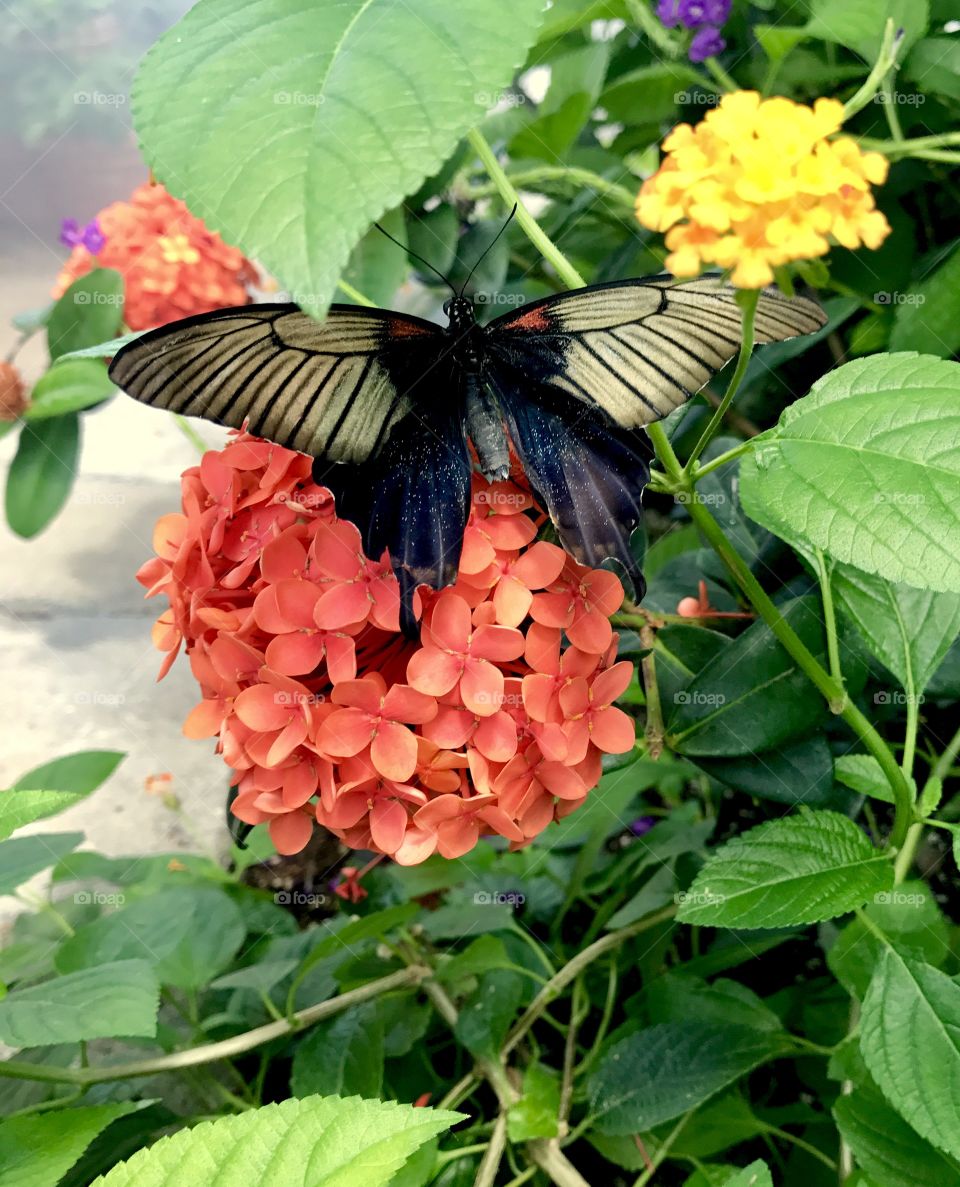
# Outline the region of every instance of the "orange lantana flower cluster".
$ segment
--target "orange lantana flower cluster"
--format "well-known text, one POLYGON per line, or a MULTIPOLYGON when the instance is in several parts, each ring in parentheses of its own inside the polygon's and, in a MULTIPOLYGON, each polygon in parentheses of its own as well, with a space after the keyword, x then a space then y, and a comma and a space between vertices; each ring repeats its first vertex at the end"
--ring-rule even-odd
POLYGON ((148 183, 138 187, 129 200, 112 203, 95 217, 99 244, 95 255, 83 242, 74 247, 58 277, 53 295, 59 298, 72 282, 96 267, 116 269, 124 279, 124 322, 134 331, 159 326, 178 319, 224 307, 246 304, 250 300, 246 285, 255 279, 255 269, 239 250, 228 245, 161 185, 148 183))
POLYGON ((312 482, 310 458, 242 433, 220 451, 211 451, 182 477, 182 512, 164 516, 156 525, 155 556, 137 574, 151 596, 165 593, 171 604, 155 625, 155 644, 167 654, 161 677, 184 643, 203 696, 183 727, 190 737, 214 736, 239 788, 232 812, 248 824, 267 822, 279 852, 296 853, 308 842, 315 820, 354 848, 370 849, 411 865, 436 852, 449 858, 464 854, 485 834, 498 834, 519 847, 581 804, 600 778, 602 754, 627 752, 635 744, 633 720, 612 704, 631 680, 632 664, 616 661, 617 638, 609 620, 624 598, 617 576, 580 565, 560 547, 536 538, 543 516, 522 479, 489 484, 477 475, 457 583, 437 593, 421 586, 422 638, 413 643, 399 632, 399 589, 387 557, 366 557, 356 525, 337 516, 332 494, 312 482))
POLYGON ((779 96, 764 100, 755 91, 729 93, 696 127, 680 123, 662 143, 665 157, 658 171, 642 185, 637 201, 637 217, 645 227, 666 233, 667 268, 677 276, 695 276, 704 264, 731 269, 734 286, 757 289, 774 281, 773 268, 795 260, 823 256, 833 241, 849 248, 878 248, 890 229, 885 216, 876 209, 870 185, 884 182, 889 165, 879 153, 862 151, 851 137, 826 138, 840 131, 844 108, 838 100, 818 99, 812 108, 779 96))

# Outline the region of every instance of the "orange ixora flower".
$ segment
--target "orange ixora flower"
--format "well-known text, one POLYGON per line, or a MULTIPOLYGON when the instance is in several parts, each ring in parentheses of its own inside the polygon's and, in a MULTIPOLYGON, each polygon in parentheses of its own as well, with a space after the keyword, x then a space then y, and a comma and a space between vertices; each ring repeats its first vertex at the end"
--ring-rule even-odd
MULTIPOLYGON (((497 834, 516 848, 580 805, 601 776, 601 755, 629 751, 634 744, 633 722, 611 703, 629 682, 633 665, 616 661, 617 638, 608 620, 623 601, 623 589, 614 574, 582 566, 555 544, 535 539, 545 517, 521 479, 490 484, 476 475, 459 580, 439 592, 421 586, 422 638, 415 644, 399 632, 399 588, 386 556, 366 557, 356 525, 337 517, 332 493, 312 482, 310 458, 240 432, 223 450, 209 452, 182 477, 182 512, 161 517, 154 535, 155 556, 137 574, 150 595, 165 594, 171 605, 155 625, 154 642, 166 654, 162 676, 184 643, 203 698, 188 716, 183 731, 192 738, 214 737, 239 789, 231 811, 248 824, 266 823, 280 853, 298 852, 319 824, 350 845, 415 865, 435 853, 460 857, 486 835, 497 834)), ((355 901, 361 890, 347 868, 341 894, 355 901)))
POLYGON ((658 171, 641 186, 636 208, 638 220, 650 229, 666 233, 667 268, 677 276, 695 276, 705 264, 730 270, 734 286, 757 289, 774 281, 774 267, 826 254, 834 242, 849 248, 878 248, 890 230, 885 216, 876 209, 870 186, 884 183, 888 163, 879 153, 862 151, 852 138, 837 135, 843 122, 843 105, 835 99, 818 99, 811 108, 782 97, 763 99, 753 90, 726 94, 696 127, 680 123, 663 142, 664 159, 658 171))
POLYGON ((53 295, 59 298, 71 283, 95 267, 116 269, 124 279, 124 322, 133 330, 146 329, 219 308, 246 304, 250 298, 246 285, 255 279, 255 269, 239 250, 228 245, 160 184, 148 182, 136 188, 129 201, 118 201, 103 209, 83 233, 67 232, 62 241, 74 247, 57 280, 53 295))

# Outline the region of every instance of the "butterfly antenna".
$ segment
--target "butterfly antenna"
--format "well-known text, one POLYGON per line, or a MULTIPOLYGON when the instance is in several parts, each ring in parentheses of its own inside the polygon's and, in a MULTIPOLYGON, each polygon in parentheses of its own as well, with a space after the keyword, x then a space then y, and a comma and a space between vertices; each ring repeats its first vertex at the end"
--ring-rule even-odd
POLYGON ((489 253, 506 230, 516 213, 517 209, 517 204, 515 203, 509 215, 495 237, 483 252, 474 265, 467 277, 457 297, 462 297, 470 280, 485 257, 489 253))
POLYGON ((384 235, 390 240, 406 252, 410 256, 422 263, 443 281, 451 290, 456 297, 457 294, 452 282, 438 270, 426 259, 410 249, 407 245, 398 240, 387 231, 378 223, 372 224, 384 235))

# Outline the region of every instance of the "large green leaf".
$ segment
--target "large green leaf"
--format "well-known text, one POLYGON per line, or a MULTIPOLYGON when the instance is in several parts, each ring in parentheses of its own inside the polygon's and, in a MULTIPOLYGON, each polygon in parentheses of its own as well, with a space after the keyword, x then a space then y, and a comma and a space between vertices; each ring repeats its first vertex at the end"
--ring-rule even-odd
POLYGON ((907 293, 897 293, 893 327, 889 342, 889 348, 892 352, 907 349, 948 359, 960 349, 960 249, 954 249, 939 267, 907 293))
POLYGON ((107 1037, 154 1037, 160 990, 154 973, 146 961, 127 960, 102 965, 11 992, 0 1004, 0 1040, 12 1046, 34 1047, 107 1037))
POLYGON ((246 1187, 249 1183, 288 1187, 383 1187, 416 1149, 465 1116, 459 1113, 372 1100, 315 1096, 300 1100, 292 1099, 183 1130, 139 1152, 95 1181, 94 1187, 178 1187, 185 1183, 202 1183, 207 1187, 246 1187))
MULTIPOLYGON (((674 693, 666 721, 668 744, 679 753, 692 756, 728 756, 751 755, 783 743, 810 729, 826 713, 823 699, 810 696, 809 680, 791 659, 766 623, 758 620, 719 654, 723 657, 719 662, 710 662, 682 688, 674 693)), ((785 618, 815 654, 825 648, 822 619, 817 598, 807 597, 795 599, 781 608, 785 618)))
POLYGON ((487 0, 482 4, 451 4, 446 0, 419 0, 415 6, 388 0, 235 0, 202 0, 152 48, 141 66, 133 90, 133 114, 144 152, 156 175, 208 225, 264 263, 312 314, 323 316, 351 250, 373 220, 394 207, 438 169, 462 137, 482 116, 482 96, 507 86, 536 37, 543 7, 540 0, 487 0))
POLYGON ((587 1081, 591 1112, 597 1117, 597 1129, 606 1134, 631 1134, 644 1132, 697 1106, 761 1063, 771 1059, 783 1050, 782 1040, 769 1033, 747 1027, 704 1022, 691 1017, 683 1022, 663 1023, 635 1032, 608 1048, 587 1081))
POLYGON ((918 42, 904 63, 904 76, 922 83, 924 91, 933 92, 960 100, 960 43, 953 37, 924 38, 918 42))
MULTIPOLYGON (((47 868, 56 864, 67 854, 72 852, 84 839, 84 834, 80 832, 54 834, 37 834, 5 840, 0 845, 0 894, 9 894, 36 874, 47 868)), ((16 794, 8 791, 6 795, 16 794)))
POLYGON ((859 1164, 879 1187, 956 1187, 960 1182, 960 1167, 926 1142, 893 1110, 873 1091, 857 1089, 849 1094, 840 1096, 832 1109, 839 1131, 859 1164))
POLYGON ((85 795, 99 787, 113 772, 125 756, 125 752, 105 750, 90 750, 77 752, 62 756, 35 767, 19 778, 12 787, 16 790, 50 789, 85 795))
POLYGON ((905 958, 893 948, 887 948, 880 960, 862 1005, 860 1050, 869 1071, 888 1100, 919 1134, 954 1157, 960 1157, 960 1096, 956 1090, 960 1080, 960 987, 954 979, 927 964, 905 958))
POLYGON ((0 840, 5 839, 14 831, 26 824, 57 813, 83 799, 82 795, 58 791, 21 791, 7 790, 0 793, 0 840))
POLYGON ((137 1109, 138 1105, 132 1102, 63 1109, 53 1114, 13 1117, 0 1123, 0 1187, 54 1187, 83 1153, 92 1140, 114 1120, 137 1109))
POLYGON ((894 873, 889 855, 875 850, 859 827, 850 819, 833 811, 808 812, 765 823, 729 841, 707 862, 682 900, 677 919, 693 924, 745 928, 772 928, 823 921, 850 911, 891 887, 894 873))
POLYGON ((131 903, 118 911, 104 915, 79 930, 61 945, 56 962, 60 972, 69 973, 117 960, 142 959, 153 964, 161 983, 186 988, 199 988, 208 982, 229 963, 242 943, 245 929, 240 909, 224 891, 215 887, 178 887, 163 890, 131 903))
POLYGON ((42 531, 61 510, 68 497, 76 476, 80 447, 79 415, 75 412, 23 424, 16 453, 8 471, 5 504, 8 523, 13 531, 24 538, 30 538, 42 531))
POLYGON ((823 377, 808 395, 786 409, 775 429, 764 435, 741 467, 740 486, 744 507, 755 520, 789 540, 797 538, 837 559, 890 580, 932 590, 960 592, 960 502, 956 497, 960 468, 960 364, 902 352, 856 360, 823 377))
POLYGON ((913 695, 920 695, 960 632, 960 594, 932 592, 901 583, 895 584, 847 565, 837 565, 831 577, 832 587, 839 607, 857 628, 872 653, 897 679, 901 686, 913 695))
POLYGON ((384 1062, 384 1029, 378 1001, 370 1001, 356 1006, 323 1023, 314 1026, 298 1045, 294 1055, 291 1076, 291 1092, 299 1098, 314 1095, 358 1095, 370 1098, 378 1098, 382 1094, 384 1062))
POLYGON ((838 43, 854 50, 871 63, 877 56, 887 19, 892 18, 896 29, 901 31, 905 47, 910 45, 926 31, 929 20, 928 0, 813 0, 811 17, 806 28, 807 35, 838 43))

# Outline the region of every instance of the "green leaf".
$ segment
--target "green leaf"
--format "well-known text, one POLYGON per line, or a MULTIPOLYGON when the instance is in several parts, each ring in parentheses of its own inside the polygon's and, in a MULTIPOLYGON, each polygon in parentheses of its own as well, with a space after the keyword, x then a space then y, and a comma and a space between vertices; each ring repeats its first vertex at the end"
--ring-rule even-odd
POLYGON ((402 926, 416 917, 421 910, 416 903, 407 902, 368 915, 350 922, 337 930, 328 927, 329 934, 313 946, 298 969, 295 982, 299 983, 316 963, 338 953, 350 954, 353 948, 374 939, 380 940, 396 927, 402 926))
POLYGON ((478 976, 492 967, 509 963, 508 954, 501 938, 492 934, 487 934, 479 937, 462 950, 446 958, 438 966, 436 974, 438 980, 446 984, 452 984, 467 977, 478 976))
POLYGON ((960 987, 955 980, 927 964, 905 958, 889 947, 880 959, 862 1006, 860 1050, 869 1071, 888 1100, 919 1134, 955 1158, 960 1156, 960 1100, 954 1087, 960 1082, 960 987))
POLYGON ((433 174, 483 113, 476 96, 506 87, 536 37, 542 10, 541 0, 487 0, 481 5, 451 5, 445 0, 420 0, 415 9, 386 0, 320 1, 305 6, 293 0, 259 0, 239 8, 233 0, 202 0, 154 46, 142 64, 134 86, 133 112, 143 151, 158 177, 209 225, 279 276, 302 307, 321 318, 353 246, 370 225, 433 174))
POLYGON ((174 1187, 185 1182, 203 1182, 206 1187, 245 1187, 249 1184, 281 1184, 285 1187, 384 1187, 413 1151, 463 1118, 463 1114, 388 1102, 334 1097, 312 1097, 301 1100, 292 1099, 185 1129, 137 1153, 96 1180, 94 1187, 174 1187))
POLYGON ((621 120, 634 124, 641 116, 644 123, 656 123, 675 118, 677 105, 690 93, 709 90, 709 83, 695 69, 683 63, 661 63, 654 65, 644 66, 619 76, 602 92, 599 101, 611 120, 621 120))
POLYGON ((9 790, 0 793, 0 840, 9 837, 13 831, 36 820, 53 815, 80 801, 84 796, 67 792, 53 791, 20 791, 9 790))
POLYGON ((921 85, 924 91, 947 96, 953 99, 960 99, 960 43, 953 37, 934 37, 923 39, 917 43, 904 62, 903 75, 921 85))
POLYGON ((296 1097, 307 1097, 313 1095, 358 1095, 370 1098, 381 1096, 383 1087, 384 1055, 384 1029, 378 1001, 369 1001, 347 1010, 328 1021, 315 1026, 299 1044, 294 1055, 291 1076, 291 1091, 296 1097))
POLYGON ((31 392, 31 402, 23 416, 26 421, 33 422, 83 410, 99 403, 110 396, 117 390, 109 379, 104 364, 100 361, 89 359, 70 359, 53 365, 38 381, 31 392))
POLYGON ((10 894, 36 874, 60 861, 63 856, 73 851, 84 840, 84 834, 80 832, 57 834, 39 834, 5 840, 0 845, 0 894, 10 894))
POLYGON ((844 755, 836 758, 834 766, 837 781, 859 794, 869 796, 891 804, 895 802, 888 780, 877 759, 870 755, 844 755))
MULTIPOLYGON (((679 753, 692 756, 727 756, 752 755, 785 742, 813 727, 826 713, 822 698, 811 697, 808 678, 793 661, 766 623, 758 620, 722 651, 723 661, 719 664, 710 663, 675 694, 666 721, 668 745, 679 753)), ((781 614, 815 654, 823 652, 825 645, 819 599, 803 596, 781 607, 781 614)))
POLYGON ((82 348, 70 351, 61 356, 61 361, 80 359, 92 359, 111 358, 117 354, 119 350, 142 337, 144 330, 132 332, 82 348))
MULTIPOLYGON (((402 284, 407 272, 408 262, 405 251, 392 242, 374 226, 355 246, 343 273, 343 279, 377 305, 391 307, 396 289, 402 284)), ((402 244, 406 239, 406 226, 402 208, 389 212, 378 220, 385 230, 402 244)), ((338 301, 350 303, 350 296, 339 291, 336 295, 338 301)))
MULTIPOLYGON (((878 895, 863 909, 871 922, 879 926, 899 953, 939 967, 944 964, 950 953, 948 924, 927 886, 921 881, 899 885, 878 895)), ((830 969, 850 993, 862 1000, 885 947, 868 925, 858 918, 850 921, 842 930, 826 956, 830 969)))
MULTIPOLYGON (((890 351, 911 350, 950 359, 960 348, 960 250, 955 249, 932 274, 905 293, 892 294, 896 302, 893 326, 889 341, 890 351)), ((891 294, 884 294, 888 302, 891 294)))
POLYGON ((509 153, 515 158, 529 157, 553 162, 569 151, 595 106, 606 74, 610 51, 608 43, 596 41, 570 52, 552 57, 550 61, 550 84, 544 99, 536 108, 536 115, 509 143, 509 153))
POLYGON ((879 1187, 951 1187, 960 1183, 960 1166, 924 1141, 875 1091, 856 1089, 850 1093, 839 1097, 833 1107, 833 1114, 842 1137, 852 1151, 857 1162, 879 1187))
POLYGON ((117 960, 140 959, 153 963, 161 983, 184 988, 198 988, 206 984, 230 962, 243 941, 245 926, 240 909, 225 892, 215 887, 167 888, 133 902, 118 911, 104 915, 77 931, 61 945, 56 961, 59 971, 69 973, 117 960))
POLYGON ((555 1137, 558 1132, 558 1117, 560 1102, 560 1084, 556 1073, 537 1062, 529 1064, 524 1073, 521 1098, 508 1108, 507 1129, 509 1140, 515 1143, 537 1139, 555 1137))
POLYGON ((23 538, 31 538, 43 530, 60 511, 68 498, 76 475, 80 446, 80 426, 77 412, 23 425, 16 453, 8 471, 6 490, 6 516, 11 529, 23 538))
POLYGON ((121 325, 123 312, 123 279, 120 273, 111 269, 97 268, 80 277, 71 284, 55 304, 46 322, 50 358, 55 360, 69 353, 101 342, 117 333, 121 325))
POLYGON ((893 868, 889 855, 875 850, 858 826, 849 818, 831 811, 804 812, 800 815, 767 822, 731 840, 709 859, 682 900, 677 919, 699 925, 748 928, 770 928, 823 921, 852 910, 892 886, 893 868))
POLYGON ((724 1187, 773 1187, 773 1181, 771 1173, 766 1163, 761 1160, 756 1160, 725 1181, 724 1187))
POLYGON ((44 983, 12 991, 0 1004, 0 1041, 16 1047, 32 1047, 109 1037, 154 1037, 160 990, 154 973, 146 961, 124 960, 63 976, 44 983))
POLYGON ((89 794, 106 781, 126 755, 121 751, 99 750, 77 752, 62 756, 34 768, 19 778, 13 786, 15 790, 49 789, 70 792, 80 795, 89 794))
POLYGON ((653 874, 627 902, 614 913, 605 925, 606 930, 615 930, 628 925, 661 908, 674 900, 676 888, 676 877, 672 864, 664 864, 653 874))
POLYGON ((753 518, 787 540, 797 538, 839 560, 891 581, 943 592, 960 592, 960 504, 955 497, 960 467, 960 364, 902 352, 855 360, 826 375, 808 394, 785 410, 776 428, 759 438, 754 453, 741 463, 740 488, 744 507, 753 518))
POLYGON ((524 983, 523 975, 510 970, 492 970, 482 975, 475 990, 462 1005, 455 1029, 458 1040, 476 1057, 494 1056, 499 1049, 521 1002, 524 983))
POLYGON ((680 971, 668 973, 651 982, 642 995, 648 1019, 653 1023, 680 1022, 695 1017, 700 1021, 741 1026, 773 1032, 782 1031, 783 1026, 779 1017, 750 989, 736 981, 720 978, 709 985, 701 978, 680 971))
POLYGON ((700 755, 690 758, 701 770, 733 789, 755 797, 794 806, 802 804, 808 807, 844 810, 850 802, 851 796, 837 790, 834 785, 834 761, 826 738, 819 733, 752 754, 720 758, 700 755))
POLYGON ((13 1117, 0 1123, 0 1187, 54 1187, 77 1160, 94 1138, 114 1120, 138 1109, 139 1105, 132 1102, 64 1109, 53 1114, 13 1117))
POLYGON ((637 1031, 608 1048, 587 1081, 591 1113, 597 1116, 597 1127, 602 1133, 618 1135, 645 1132, 698 1106, 763 1062, 775 1057, 783 1050, 782 1041, 765 1032, 741 1026, 706 1023, 690 1017, 681 1023, 665 1023, 637 1031))
POLYGON ((926 32, 929 21, 928 0, 813 0, 811 17, 806 28, 807 35, 843 45, 854 50, 872 64, 878 54, 887 18, 893 18, 895 29, 904 31, 904 50, 926 32))
POLYGON ((838 606, 858 630, 872 653, 897 679, 901 686, 913 695, 920 695, 960 632, 960 594, 919 590, 903 583, 895 584, 846 565, 837 565, 832 573, 831 582, 838 606))

